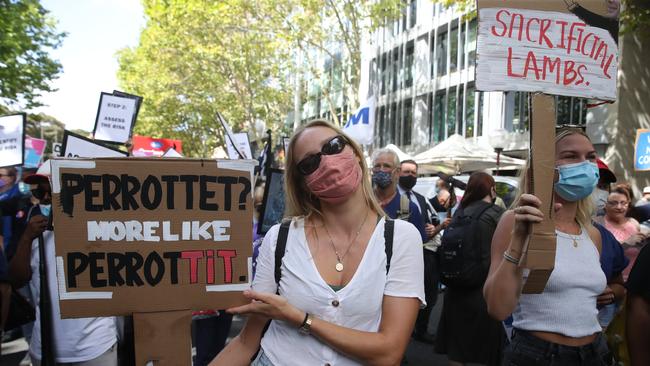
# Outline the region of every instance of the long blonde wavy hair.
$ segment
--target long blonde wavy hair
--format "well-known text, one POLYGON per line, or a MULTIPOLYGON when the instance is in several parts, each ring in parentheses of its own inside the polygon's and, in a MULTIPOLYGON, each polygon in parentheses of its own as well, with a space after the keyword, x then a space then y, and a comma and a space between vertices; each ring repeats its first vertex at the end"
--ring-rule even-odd
POLYGON ((298 171, 297 166, 298 162, 293 155, 293 150, 299 137, 306 129, 314 127, 325 127, 334 131, 339 135, 343 136, 359 160, 362 172, 361 187, 366 204, 380 215, 385 216, 384 212, 377 200, 372 189, 369 171, 362 150, 359 145, 339 128, 325 120, 321 119, 316 119, 298 128, 293 135, 290 140, 286 157, 285 178, 285 194, 286 200, 285 217, 306 216, 315 213, 322 215, 320 202, 317 197, 310 192, 306 185, 304 176, 298 171))

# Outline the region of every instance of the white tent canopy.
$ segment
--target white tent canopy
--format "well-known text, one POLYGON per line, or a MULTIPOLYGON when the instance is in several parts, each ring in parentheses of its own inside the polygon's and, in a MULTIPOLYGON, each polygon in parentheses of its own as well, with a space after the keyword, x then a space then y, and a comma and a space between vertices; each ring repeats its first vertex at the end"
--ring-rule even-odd
MULTIPOLYGON (((469 140, 458 134, 454 134, 434 147, 417 155, 413 159, 419 164, 419 174, 429 174, 440 172, 451 174, 458 174, 466 172, 488 169, 493 169, 497 167, 497 154, 491 147, 477 144, 469 140)), ((525 160, 509 157, 501 154, 499 160, 499 169, 516 169, 524 166, 525 160)))
POLYGON ((384 148, 391 150, 396 153, 400 161, 400 162, 406 160, 412 160, 413 158, 412 156, 404 152, 395 145, 393 144, 389 144, 384 148))

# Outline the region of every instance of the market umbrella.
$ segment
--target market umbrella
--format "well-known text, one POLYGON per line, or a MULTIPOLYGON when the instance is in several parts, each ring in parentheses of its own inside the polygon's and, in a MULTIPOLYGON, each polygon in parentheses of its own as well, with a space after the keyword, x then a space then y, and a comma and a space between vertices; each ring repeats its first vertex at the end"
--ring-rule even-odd
MULTIPOLYGON (((413 159, 419 164, 419 174, 430 174, 438 172, 442 172, 448 174, 456 174, 487 169, 493 169, 497 167, 497 153, 493 151, 491 147, 474 143, 460 135, 454 134, 432 148, 415 156, 413 159)), ((513 158, 501 154, 499 160, 499 168, 503 170, 524 167, 525 160, 513 158)))

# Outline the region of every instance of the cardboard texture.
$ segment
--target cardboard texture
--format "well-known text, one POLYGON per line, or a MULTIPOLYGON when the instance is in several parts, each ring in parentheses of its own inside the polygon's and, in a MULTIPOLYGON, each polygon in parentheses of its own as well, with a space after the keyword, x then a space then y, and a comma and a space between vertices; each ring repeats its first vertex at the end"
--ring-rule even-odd
POLYGON ((525 255, 521 265, 531 270, 521 293, 539 293, 543 292, 554 266, 555 259, 556 243, 555 225, 553 220, 554 214, 554 204, 555 152, 555 121, 555 97, 548 95, 535 93, 532 97, 531 129, 531 164, 527 176, 529 185, 528 192, 534 194, 542 201, 541 211, 545 214, 544 219, 541 223, 532 225, 527 245, 524 251, 525 255))
POLYGON ((478 26, 476 80, 477 91, 516 91, 543 92, 551 94, 615 101, 617 92, 618 20, 616 11, 609 13, 604 0, 490 1, 478 0, 478 26))
POLYGON ((133 314, 136 357, 136 366, 150 365, 157 366, 168 366, 191 365, 191 311, 169 311, 168 312, 146 313, 137 313, 133 314))
POLYGON ((192 159, 103 158, 99 159, 56 159, 52 161, 53 215, 56 244, 55 248, 61 313, 63 318, 96 316, 129 315, 133 313, 182 310, 222 309, 247 303, 241 292, 250 286, 252 246, 252 178, 255 161, 204 160, 192 159))

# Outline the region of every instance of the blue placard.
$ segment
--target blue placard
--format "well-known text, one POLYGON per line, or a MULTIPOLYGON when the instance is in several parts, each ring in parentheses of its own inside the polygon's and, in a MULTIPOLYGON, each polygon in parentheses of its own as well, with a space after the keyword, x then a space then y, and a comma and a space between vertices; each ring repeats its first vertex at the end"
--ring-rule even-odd
POLYGON ((638 129, 637 132, 635 148, 635 161, 634 165, 636 171, 645 171, 650 170, 650 130, 646 129, 638 129))

